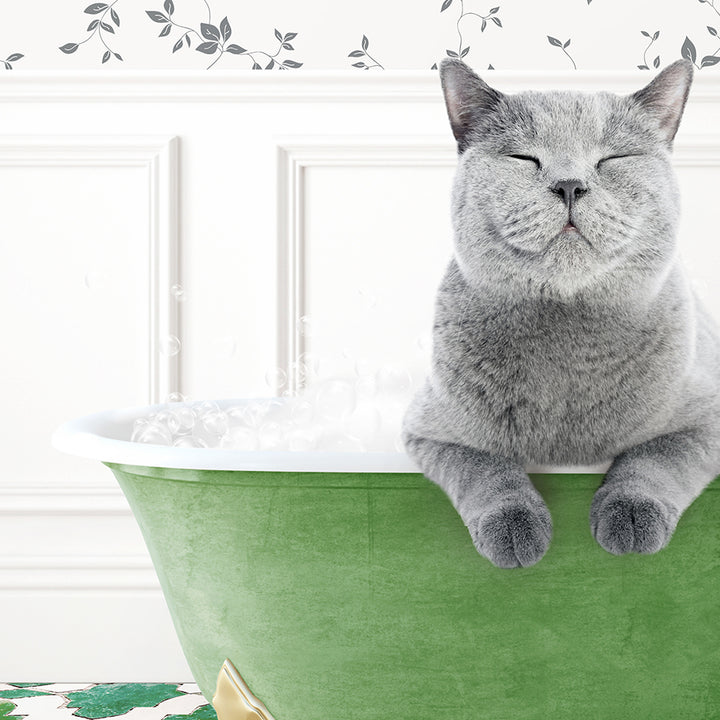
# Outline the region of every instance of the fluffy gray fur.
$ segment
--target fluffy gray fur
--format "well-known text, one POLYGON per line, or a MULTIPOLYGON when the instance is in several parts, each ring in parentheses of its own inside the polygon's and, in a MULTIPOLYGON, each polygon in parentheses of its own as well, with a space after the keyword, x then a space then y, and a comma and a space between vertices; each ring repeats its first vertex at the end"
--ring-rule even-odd
POLYGON ((543 556, 552 538, 550 512, 523 468, 530 464, 570 465, 612 462, 590 506, 590 528, 600 545, 613 554, 656 552, 667 544, 682 513, 720 471, 720 334, 693 294, 675 251, 680 198, 671 164, 671 149, 692 81, 692 63, 683 59, 667 67, 645 88, 629 96, 567 92, 503 94, 491 88, 459 60, 445 60, 439 69, 450 121, 460 154, 452 198, 455 250, 437 294, 431 374, 408 408, 403 425, 404 446, 428 477, 444 489, 467 526, 477 550, 499 567, 531 566, 543 556))

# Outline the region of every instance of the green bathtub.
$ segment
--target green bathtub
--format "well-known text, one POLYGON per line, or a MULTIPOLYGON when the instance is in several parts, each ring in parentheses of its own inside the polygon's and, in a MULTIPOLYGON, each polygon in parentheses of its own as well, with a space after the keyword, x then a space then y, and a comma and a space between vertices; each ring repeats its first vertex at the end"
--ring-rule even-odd
POLYGON ((720 497, 717 479, 685 513, 668 547, 655 555, 612 556, 598 546, 589 533, 589 505, 602 474, 549 474, 531 475, 553 514, 554 532, 549 551, 535 567, 500 570, 478 555, 463 524, 442 491, 413 469, 409 460, 401 454, 248 453, 138 445, 125 442, 133 418, 149 411, 144 408, 100 414, 63 427, 54 442, 61 449, 104 460, 119 481, 144 535, 190 668, 205 697, 212 698, 223 662, 229 659, 268 712, 235 716, 281 720, 438 720, 493 720, 614 718, 720 718, 720 497))

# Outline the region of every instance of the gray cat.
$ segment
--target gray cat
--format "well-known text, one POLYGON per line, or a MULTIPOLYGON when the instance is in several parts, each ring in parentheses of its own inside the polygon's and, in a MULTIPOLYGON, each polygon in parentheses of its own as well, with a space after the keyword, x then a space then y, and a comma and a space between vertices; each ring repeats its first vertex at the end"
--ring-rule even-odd
POLYGON ((444 489, 468 528, 477 550, 500 568, 535 564, 548 549, 553 527, 547 507, 522 467, 530 463, 557 465, 612 463, 590 506, 590 528, 597 542, 610 553, 655 553, 667 544, 682 513, 720 471, 720 335, 690 289, 675 250, 680 197, 671 165, 672 146, 694 73, 690 61, 680 60, 665 68, 648 86, 629 96, 560 92, 504 94, 488 86, 460 60, 445 60, 439 69, 450 123, 458 145, 459 158, 452 199, 455 252, 436 295, 432 371, 405 414, 402 437, 408 453, 430 479, 444 489))

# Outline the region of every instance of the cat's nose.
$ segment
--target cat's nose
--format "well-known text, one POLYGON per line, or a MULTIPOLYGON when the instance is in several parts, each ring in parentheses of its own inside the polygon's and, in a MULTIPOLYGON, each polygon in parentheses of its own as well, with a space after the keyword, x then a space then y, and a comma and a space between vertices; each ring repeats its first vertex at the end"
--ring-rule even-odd
POLYGON ((561 196, 567 207, 571 209, 572 205, 579 197, 587 192, 587 187, 585 183, 578 179, 569 179, 556 182, 553 186, 550 187, 551 191, 561 196))

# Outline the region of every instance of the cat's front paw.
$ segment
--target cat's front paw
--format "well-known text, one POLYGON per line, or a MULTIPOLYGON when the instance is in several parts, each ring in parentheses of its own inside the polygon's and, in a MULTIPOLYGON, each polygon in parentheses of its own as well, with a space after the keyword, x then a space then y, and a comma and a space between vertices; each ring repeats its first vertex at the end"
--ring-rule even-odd
POLYGON ((591 531, 598 543, 608 552, 618 555, 633 552, 649 554, 654 553, 661 549, 668 543, 677 523, 678 513, 659 500, 649 495, 621 488, 609 489, 603 485, 596 493, 591 505, 590 518, 591 531))
POLYGON ((515 498, 496 504, 467 525, 475 546, 479 553, 501 568, 527 567, 539 561, 545 553, 549 545, 552 533, 552 523, 549 511, 542 501, 529 501, 523 498, 515 498))

